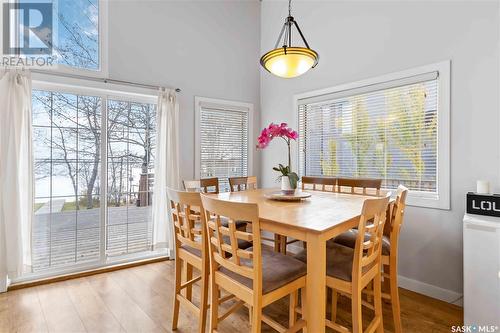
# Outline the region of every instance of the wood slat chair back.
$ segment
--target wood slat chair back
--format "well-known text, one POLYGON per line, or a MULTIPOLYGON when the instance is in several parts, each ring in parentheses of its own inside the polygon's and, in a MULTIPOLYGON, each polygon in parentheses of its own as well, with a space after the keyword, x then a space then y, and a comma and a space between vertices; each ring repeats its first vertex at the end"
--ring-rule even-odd
POLYGON ((181 192, 167 187, 168 202, 174 226, 175 234, 175 292, 173 310, 172 324, 171 329, 177 330, 180 306, 182 304, 189 310, 193 311, 199 318, 198 333, 204 333, 207 319, 208 301, 208 287, 209 263, 206 236, 206 232, 202 222, 204 220, 200 193, 194 192, 181 192), (200 299, 199 306, 192 302, 192 285, 200 280, 200 299), (193 268, 195 268, 200 272, 200 276, 193 278, 193 268), (184 269, 184 276, 180 273, 184 269), (184 295, 180 292, 185 289, 184 295))
POLYGON ((242 191, 246 190, 257 189, 257 177, 255 176, 250 176, 246 177, 231 177, 229 178, 230 190, 232 192, 242 191))
POLYGON ((351 178, 337 178, 337 189, 339 193, 343 193, 358 194, 367 195, 380 196, 381 192, 380 192, 382 181, 382 179, 373 179, 351 178))
POLYGON ((386 224, 384 230, 384 234, 391 238, 391 248, 393 244, 393 239, 396 241, 395 246, 397 246, 397 242, 399 238, 399 234, 403 223, 404 212, 406 207, 406 198, 408 193, 408 189, 403 185, 399 185, 397 189, 396 196, 391 212, 390 220, 386 224))
POLYGON ((207 238, 209 243, 209 253, 212 260, 219 265, 233 272, 254 280, 254 285, 258 286, 262 283, 258 281, 261 276, 258 272, 262 269, 260 261, 261 256, 260 237, 260 227, 258 215, 258 204, 228 202, 202 195, 203 208, 206 215, 207 238), (251 225, 252 232, 241 231, 236 228, 236 221, 246 221, 251 225), (254 243, 251 251, 238 248, 238 239, 254 243), (228 219, 228 226, 224 227, 221 222, 221 217, 228 219), (242 265, 242 261, 245 261, 245 265, 242 265))
POLYGON ((167 194, 170 202, 170 206, 175 232, 176 239, 180 244, 192 247, 201 251, 203 249, 202 238, 204 231, 201 225, 201 201, 200 194, 195 192, 183 192, 170 189, 167 189, 167 194))
POLYGON ((303 176, 302 179, 302 190, 312 189, 313 190, 327 191, 334 192, 336 188, 337 180, 336 178, 330 177, 319 177, 307 176, 303 176))
POLYGON ((219 193, 219 183, 218 178, 214 177, 215 178, 208 178, 197 180, 183 180, 183 184, 186 191, 191 192, 211 193, 215 193, 215 194, 219 193))
POLYGON ((387 207, 390 199, 390 195, 386 195, 385 197, 376 199, 368 199, 364 202, 359 224, 357 229, 359 230, 354 251, 353 277, 357 276, 361 277, 363 273, 375 265, 379 265, 381 260, 382 243, 382 239, 387 213, 387 207), (370 235, 369 239, 365 241, 365 234, 370 235))

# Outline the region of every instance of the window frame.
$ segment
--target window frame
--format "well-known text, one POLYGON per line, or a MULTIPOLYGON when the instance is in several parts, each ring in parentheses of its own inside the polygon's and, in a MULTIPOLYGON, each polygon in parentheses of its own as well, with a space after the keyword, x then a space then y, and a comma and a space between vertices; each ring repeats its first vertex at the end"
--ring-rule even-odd
MULTIPOLYGON (((298 108, 300 100, 364 87, 382 84, 392 81, 403 80, 413 76, 421 75, 432 72, 438 72, 438 96, 437 115, 438 119, 437 138, 437 172, 436 177, 437 187, 437 191, 432 193, 421 191, 410 191, 407 200, 407 204, 413 206, 446 210, 450 210, 450 106, 451 60, 444 61, 366 79, 358 81, 342 84, 327 88, 297 94, 293 95, 293 109, 296 113, 293 119, 295 128, 299 122, 299 115, 298 108)), ((299 170, 299 151, 297 147, 294 153, 296 157, 295 168, 299 170)))
POLYGON ((195 130, 194 153, 195 156, 194 161, 194 179, 200 179, 201 165, 200 119, 202 106, 203 103, 208 103, 225 110, 231 111, 232 108, 236 112, 243 112, 237 109, 248 108, 248 118, 248 162, 247 168, 249 176, 253 174, 254 149, 252 149, 252 143, 254 140, 254 105, 251 103, 236 101, 203 97, 195 96, 195 124, 194 128, 195 130))
MULTIPOLYGON (((76 78, 61 77, 43 73, 32 73, 32 90, 46 90, 81 95, 89 95, 102 98, 101 107, 101 127, 107 126, 107 101, 111 99, 156 104, 158 100, 158 91, 150 89, 76 78)), ((155 249, 148 251, 112 256, 106 254, 106 246, 107 208, 107 199, 100 208, 100 241, 99 246, 100 256, 97 260, 69 265, 50 267, 39 271, 26 273, 15 279, 12 283, 20 283, 48 277, 88 270, 103 268, 121 264, 125 264, 140 260, 168 257, 172 254, 168 249, 155 249)), ((107 135, 101 134, 101 159, 106 162, 100 164, 101 191, 100 196, 106 198, 108 190, 107 177, 107 157, 107 135)), ((32 201, 36 200, 34 194, 32 201)))

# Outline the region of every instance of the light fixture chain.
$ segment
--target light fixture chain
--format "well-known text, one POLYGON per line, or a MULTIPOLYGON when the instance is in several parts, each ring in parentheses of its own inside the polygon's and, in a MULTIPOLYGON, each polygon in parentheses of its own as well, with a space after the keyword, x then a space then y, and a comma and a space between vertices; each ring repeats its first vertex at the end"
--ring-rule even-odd
POLYGON ((287 1, 289 2, 288 8, 289 12, 289 16, 291 16, 291 0, 287 1))

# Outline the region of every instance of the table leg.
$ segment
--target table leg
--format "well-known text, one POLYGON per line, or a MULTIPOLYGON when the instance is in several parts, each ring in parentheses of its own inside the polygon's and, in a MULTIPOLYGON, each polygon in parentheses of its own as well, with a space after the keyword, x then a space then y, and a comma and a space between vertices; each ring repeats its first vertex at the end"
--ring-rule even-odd
POLYGON ((307 332, 312 333, 325 333, 326 301, 326 242, 317 234, 311 234, 313 233, 307 235, 307 285, 306 289, 307 297, 306 315, 307 327, 307 332))

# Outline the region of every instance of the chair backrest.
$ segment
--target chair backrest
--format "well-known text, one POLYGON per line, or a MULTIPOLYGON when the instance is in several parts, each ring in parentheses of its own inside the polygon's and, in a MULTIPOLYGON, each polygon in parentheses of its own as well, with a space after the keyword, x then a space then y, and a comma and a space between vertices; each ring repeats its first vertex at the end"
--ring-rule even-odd
POLYGON ((197 180, 183 180, 183 184, 186 191, 191 192, 214 193, 216 194, 219 193, 219 183, 218 178, 214 177, 215 178, 209 178, 197 180))
POLYGON ((408 193, 408 189, 403 185, 399 185, 397 189, 395 202, 394 203, 391 212, 390 220, 389 220, 384 229, 384 235, 388 236, 390 237, 391 249, 390 254, 397 254, 397 250, 400 231, 403 223, 404 212, 406 205, 406 198, 408 193))
POLYGON ((313 190, 329 191, 334 192, 337 181, 337 179, 332 177, 319 177, 307 176, 303 176, 302 179, 302 190, 312 189, 313 190))
POLYGON ((202 194, 201 198, 203 205, 211 265, 212 265, 212 272, 216 271, 221 266, 228 270, 253 280, 253 287, 254 291, 262 292, 262 274, 261 251, 260 229, 258 205, 253 203, 245 203, 225 201, 206 195, 202 194), (252 225, 252 232, 241 231, 236 228, 235 221, 245 221, 252 225), (253 243, 252 250, 239 249, 238 244, 238 239, 248 241, 253 243), (221 223, 221 217, 225 217, 228 221, 228 226, 224 227, 221 223))
POLYGON ((373 179, 351 178, 337 178, 337 188, 339 193, 343 193, 358 194, 380 196, 380 190, 382 182, 382 179, 373 179))
POLYGON ((257 189, 257 177, 255 176, 250 176, 246 177, 231 177, 229 178, 230 190, 232 192, 242 191, 244 190, 257 189))
POLYGON ((200 194, 196 192, 185 192, 167 188, 167 192, 169 203, 171 213, 175 231, 176 248, 184 245, 203 251, 204 244, 203 243, 205 231, 201 222, 203 214, 200 194))
POLYGON ((362 274, 374 266, 380 263, 382 246, 382 239, 387 208, 390 198, 390 194, 384 196, 386 197, 365 200, 363 206, 358 227, 359 232, 356 241, 354 252, 353 273, 352 271, 353 281, 358 277, 360 278, 362 274), (370 235, 369 239, 365 241, 365 235, 370 235))

